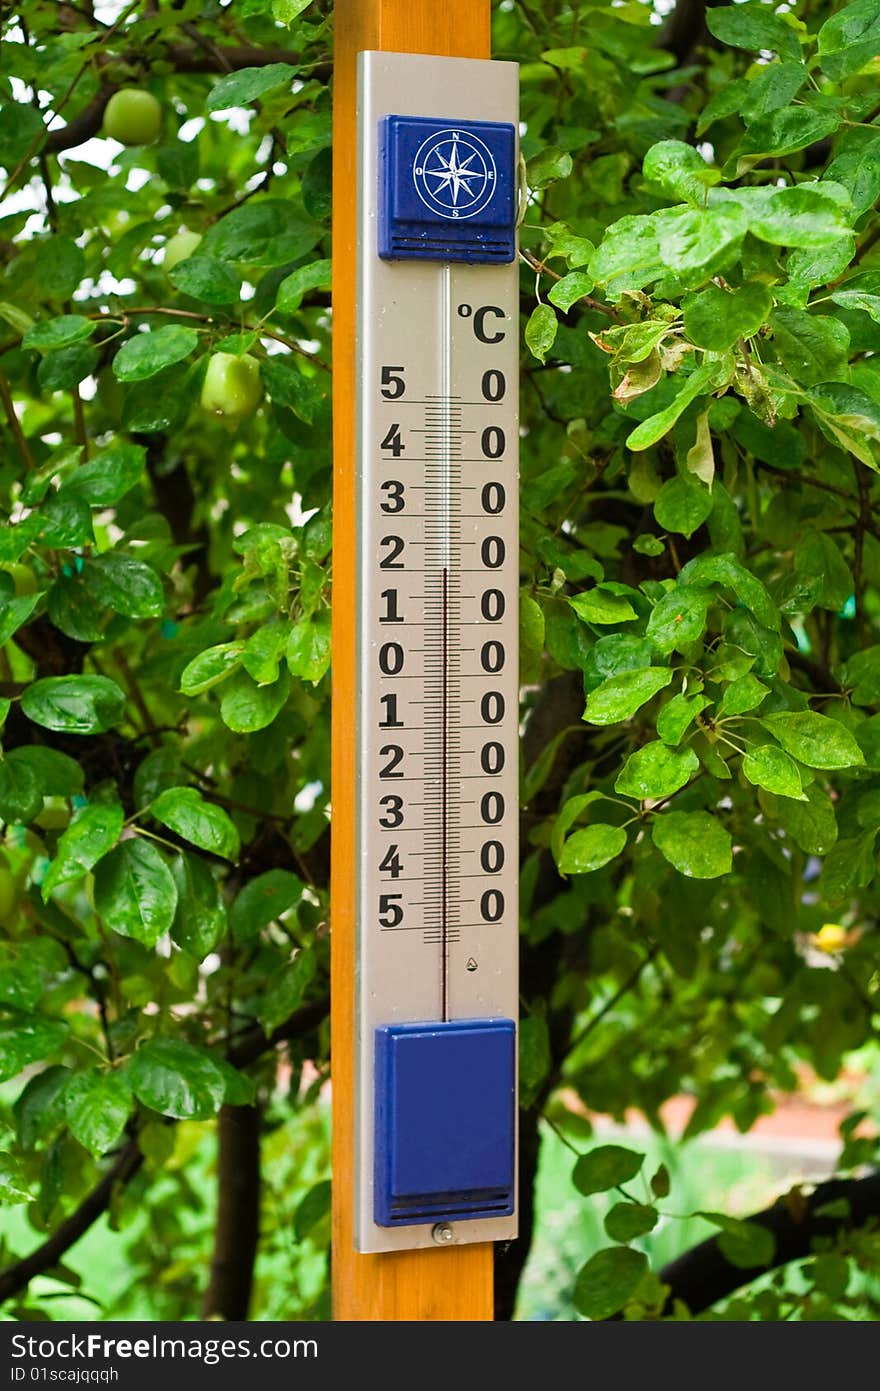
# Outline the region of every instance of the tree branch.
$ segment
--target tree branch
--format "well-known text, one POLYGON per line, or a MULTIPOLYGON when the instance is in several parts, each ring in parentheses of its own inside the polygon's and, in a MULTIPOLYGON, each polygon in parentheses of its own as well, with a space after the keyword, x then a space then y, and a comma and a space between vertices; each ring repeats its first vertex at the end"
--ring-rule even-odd
MULTIPOLYGON (((173 45, 163 55, 178 73, 226 73, 249 67, 260 67, 281 62, 297 67, 300 55, 280 47, 173 45)), ((100 132, 106 106, 110 98, 121 84, 104 82, 92 100, 67 125, 49 134, 44 147, 48 153, 57 154, 80 145, 100 132)), ((97 60, 102 63, 137 60, 140 55, 135 52, 121 55, 108 55, 97 60)), ((310 69, 310 76, 326 80, 332 68, 328 65, 310 69)))
MULTIPOLYGON (((33 1278, 50 1270, 108 1208, 117 1187, 125 1187, 142 1166, 143 1157, 135 1137, 128 1141, 99 1182, 51 1236, 30 1254, 0 1272, 0 1304, 20 1293, 33 1278)), ((329 1001, 325 998, 302 1007, 268 1035, 259 1025, 248 1030, 226 1054, 228 1060, 235 1068, 242 1069, 278 1044, 307 1033, 323 1019, 327 1011, 329 1001)))
MULTIPOLYGON (((880 1170, 862 1179, 835 1179, 819 1184, 809 1196, 797 1195, 796 1203, 781 1198, 771 1207, 747 1219, 773 1233, 776 1245, 773 1269, 810 1255, 816 1238, 834 1238, 842 1231, 862 1226, 872 1218, 880 1216, 880 1170), (823 1208, 844 1198, 848 1205, 847 1216, 824 1215, 823 1208)), ((685 1252, 660 1271, 660 1279, 671 1288, 664 1311, 671 1314, 674 1300, 682 1301, 693 1315, 704 1311, 767 1272, 767 1267, 738 1268, 729 1263, 718 1246, 718 1239, 713 1237, 685 1252)))
POLYGON ((108 1208, 117 1185, 124 1187, 139 1170, 144 1160, 136 1139, 132 1139, 122 1149, 105 1175, 74 1212, 58 1228, 50 1237, 29 1255, 0 1273, 0 1304, 24 1290, 33 1278, 50 1270, 108 1208))

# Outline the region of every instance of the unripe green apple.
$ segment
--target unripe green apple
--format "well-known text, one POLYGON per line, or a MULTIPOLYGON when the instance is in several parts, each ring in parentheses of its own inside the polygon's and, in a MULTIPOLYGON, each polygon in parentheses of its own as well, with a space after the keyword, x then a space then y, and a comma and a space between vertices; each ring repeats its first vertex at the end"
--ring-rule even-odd
POLYGON ((26 596, 35 593, 38 587, 37 579, 32 569, 27 565, 16 562, 3 563, 0 568, 11 576, 13 580, 16 597, 26 596))
POLYGON ((126 88, 115 92, 108 102, 103 118, 103 134, 127 146, 139 146, 153 143, 160 134, 162 110, 159 102, 150 92, 135 88, 126 88))
POLYGON ((165 247, 165 252, 163 265, 166 272, 172 270, 176 265, 192 256, 202 239, 201 234, 183 228, 167 240, 165 247))
POLYGON ((14 877, 8 868, 0 867, 0 924, 4 925, 9 923, 14 909, 18 900, 18 887, 14 877))
POLYGON ((201 404, 205 410, 227 417, 239 420, 251 415, 256 409, 262 394, 258 361, 246 354, 241 356, 217 351, 209 360, 201 394, 201 404))

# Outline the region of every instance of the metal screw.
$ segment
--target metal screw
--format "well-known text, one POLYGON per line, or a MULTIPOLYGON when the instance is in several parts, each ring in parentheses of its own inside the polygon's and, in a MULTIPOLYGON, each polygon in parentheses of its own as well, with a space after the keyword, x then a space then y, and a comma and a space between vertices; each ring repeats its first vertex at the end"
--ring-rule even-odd
POLYGON ((432 1229, 432 1239, 436 1244, 443 1245, 451 1243, 454 1239, 454 1235, 452 1227, 449 1223, 442 1222, 434 1225, 432 1229))

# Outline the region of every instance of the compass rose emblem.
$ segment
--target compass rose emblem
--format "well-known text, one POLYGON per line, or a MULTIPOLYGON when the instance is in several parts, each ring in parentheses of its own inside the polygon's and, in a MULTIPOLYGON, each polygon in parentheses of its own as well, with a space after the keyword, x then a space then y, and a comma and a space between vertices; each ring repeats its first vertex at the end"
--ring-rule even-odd
POLYGON ((494 195, 496 184, 496 168, 492 154, 487 145, 475 134, 454 129, 446 129, 435 132, 422 143, 415 155, 412 171, 415 187, 420 200, 431 212, 445 219, 462 219, 472 217, 483 211, 494 195))

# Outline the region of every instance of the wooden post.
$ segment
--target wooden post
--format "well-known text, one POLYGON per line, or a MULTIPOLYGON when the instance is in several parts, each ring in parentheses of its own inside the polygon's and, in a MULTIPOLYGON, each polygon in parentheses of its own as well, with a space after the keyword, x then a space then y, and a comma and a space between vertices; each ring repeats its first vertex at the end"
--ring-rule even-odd
POLYGON ((356 654, 354 621, 356 572, 355 465, 356 143, 356 55, 363 49, 480 58, 490 56, 490 0, 337 0, 335 15, 333 223, 334 515, 333 584, 332 857, 331 902, 332 950, 333 1191, 332 1279, 336 1320, 491 1320, 493 1316, 493 1249, 490 1243, 375 1255, 358 1255, 353 1246, 353 1167, 355 900, 355 698, 356 654))

